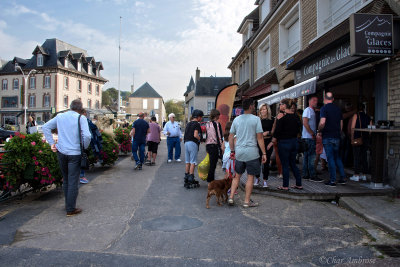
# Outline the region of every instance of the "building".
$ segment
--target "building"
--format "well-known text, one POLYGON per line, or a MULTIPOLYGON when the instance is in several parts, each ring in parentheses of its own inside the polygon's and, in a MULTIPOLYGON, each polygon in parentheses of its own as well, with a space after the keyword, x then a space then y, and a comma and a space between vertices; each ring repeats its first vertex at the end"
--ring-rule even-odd
POLYGON ((33 56, 29 59, 22 59, 14 56, 14 59, 2 64, 0 68, 0 78, 2 86, 0 91, 1 103, 1 108, 0 115, 2 124, 6 124, 17 125, 24 122, 24 78, 19 67, 23 70, 26 76, 32 69, 37 70, 27 77, 28 88, 26 88, 27 98, 27 114, 35 116, 37 121, 49 121, 51 112, 58 112, 69 108, 70 103, 75 99, 81 99, 85 108, 100 109, 102 96, 102 87, 107 80, 101 76, 101 71, 103 67, 102 63, 89 56, 86 50, 77 47, 57 39, 48 39, 41 45, 37 45, 32 52, 33 56))
POLYGON ((212 76, 208 77, 200 77, 200 71, 197 67, 196 72, 196 77, 194 81, 192 76, 184 94, 185 98, 185 113, 186 121, 189 121, 191 114, 194 109, 199 109, 203 111, 205 115, 209 114, 211 110, 215 108, 215 99, 219 91, 231 83, 232 77, 216 77, 212 76))
MULTIPOLYGON (((253 97, 261 103, 268 103, 275 109, 277 103, 284 97, 297 98, 301 108, 307 99, 307 95, 315 93, 321 101, 325 91, 333 91, 337 105, 344 109, 345 103, 351 103, 355 107, 359 103, 365 104, 367 113, 373 117, 374 122, 392 120, 396 126, 400 126, 400 104, 398 99, 400 94, 400 56, 399 52, 400 38, 399 18, 400 12, 400 2, 390 0, 350 0, 338 1, 316 0, 263 0, 254 2, 258 7, 244 19, 238 30, 243 36, 243 45, 228 67, 232 70, 233 81, 239 83, 237 101, 242 97, 253 97), (259 14, 256 18, 257 9, 259 14)), ((380 168, 387 173, 385 182, 400 188, 400 169, 396 168, 400 159, 400 135, 389 133, 380 147, 383 153, 378 156, 383 160, 371 168, 380 168)))
POLYGON ((126 103, 126 111, 128 114, 132 114, 132 118, 136 119, 138 113, 142 112, 147 113, 149 117, 154 116, 156 117, 158 123, 161 125, 164 120, 166 120, 166 113, 165 108, 164 101, 161 95, 157 93, 157 91, 147 82, 133 92, 129 97, 129 102, 126 103))

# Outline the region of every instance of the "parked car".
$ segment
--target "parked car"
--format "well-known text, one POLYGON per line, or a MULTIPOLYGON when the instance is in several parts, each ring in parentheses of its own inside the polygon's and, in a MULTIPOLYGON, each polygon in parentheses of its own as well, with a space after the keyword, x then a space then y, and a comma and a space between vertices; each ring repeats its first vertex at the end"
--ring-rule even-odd
POLYGON ((0 143, 4 143, 7 138, 11 136, 15 136, 16 131, 6 130, 4 128, 0 127, 0 143))

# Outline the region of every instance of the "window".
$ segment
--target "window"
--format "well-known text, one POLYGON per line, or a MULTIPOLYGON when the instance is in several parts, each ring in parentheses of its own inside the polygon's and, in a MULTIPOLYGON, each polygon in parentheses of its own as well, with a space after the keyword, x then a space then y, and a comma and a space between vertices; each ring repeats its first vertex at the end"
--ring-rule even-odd
POLYGON ((373 0, 317 0, 317 29, 318 37, 322 35, 328 31, 332 28, 339 24, 350 16, 350 14, 355 13, 367 4, 373 0))
POLYGON ((37 54, 37 66, 39 67, 43 66, 43 55, 41 54, 37 54))
POLYGON ((154 109, 159 109, 159 99, 154 99, 154 109))
POLYGON ((69 62, 68 58, 66 57, 65 56, 64 63, 64 67, 67 68, 68 68, 69 62))
POLYGON ((80 92, 82 91, 82 81, 81 80, 77 80, 77 91, 80 92))
POLYGON ((240 85, 247 81, 249 78, 249 60, 248 58, 240 65, 239 70, 239 83, 240 85))
POLYGON ((29 107, 35 107, 36 105, 36 99, 35 95, 31 94, 30 96, 29 94, 29 103, 28 101, 29 107))
POLYGON ((288 13, 279 24, 279 58, 281 63, 289 58, 299 51, 300 51, 300 12, 299 3, 297 3, 288 13))
POLYGON ((43 107, 50 107, 50 96, 49 94, 45 94, 43 97, 43 107))
POLYGON ((14 79, 13 82, 13 88, 14 90, 18 90, 19 88, 19 79, 14 79))
POLYGON ((88 94, 92 94, 92 84, 90 83, 88 83, 88 94))
POLYGON ((29 82, 29 89, 35 89, 36 87, 36 77, 30 77, 29 82))
POLYGON ((80 60, 78 60, 77 65, 77 69, 80 73, 82 70, 82 64, 80 60))
POLYGON ((100 109, 100 104, 99 100, 96 100, 95 108, 98 109, 100 109))
POLYGON ((69 81, 68 77, 64 77, 64 88, 67 89, 68 89, 69 81))
POLYGON ((99 89, 99 85, 96 85, 96 89, 95 94, 98 95, 99 95, 100 90, 99 89))
POLYGON ((253 24, 252 22, 246 22, 245 26, 243 28, 245 29, 241 32, 242 34, 242 40, 243 44, 252 36, 252 32, 253 24))
POLYGON ((257 78, 261 77, 269 71, 271 67, 270 64, 270 36, 268 36, 264 42, 258 47, 257 67, 257 78))
POLYGON ((88 74, 93 74, 92 68, 92 64, 88 64, 88 74))
POLYGON ((2 82, 2 90, 8 90, 8 80, 7 79, 3 79, 2 82))
POLYGON ((51 77, 50 75, 46 75, 45 77, 44 75, 44 88, 50 88, 51 86, 51 77))
POLYGON ((143 107, 141 108, 146 109, 147 109, 147 99, 143 99, 143 107))
POLYGON ((87 108, 91 108, 91 103, 92 105, 91 100, 92 99, 88 99, 87 106, 87 108))
POLYGON ((208 101, 207 104, 207 114, 210 114, 210 111, 214 108, 215 104, 215 102, 213 101, 208 101))
POLYGON ((64 96, 64 107, 67 108, 68 108, 68 96, 64 96))
POLYGON ((18 101, 18 96, 15 96, 11 97, 2 97, 1 106, 3 108, 8 108, 17 107, 18 101))
POLYGON ((264 20, 268 15, 270 11, 270 0, 265 0, 263 1, 262 2, 261 7, 260 11, 261 9, 261 22, 264 21, 264 20))

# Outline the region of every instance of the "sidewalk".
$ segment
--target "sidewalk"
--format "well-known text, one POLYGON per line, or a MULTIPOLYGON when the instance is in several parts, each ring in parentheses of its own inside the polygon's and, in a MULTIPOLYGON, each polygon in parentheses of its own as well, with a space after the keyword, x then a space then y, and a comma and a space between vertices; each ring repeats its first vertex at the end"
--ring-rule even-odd
POLYGON ((397 236, 395 237, 400 237, 400 198, 391 198, 383 196, 366 196, 364 197, 342 197, 339 201, 339 205, 351 211, 360 216, 366 220, 380 227, 391 234, 397 236))

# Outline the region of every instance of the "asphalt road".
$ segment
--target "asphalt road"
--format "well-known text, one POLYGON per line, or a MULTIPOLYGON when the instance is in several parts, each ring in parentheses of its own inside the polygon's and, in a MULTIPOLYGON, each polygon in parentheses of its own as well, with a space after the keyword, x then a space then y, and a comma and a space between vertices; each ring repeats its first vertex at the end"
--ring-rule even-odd
MULTIPOLYGON (((217 206, 214 198, 210 201, 211 209, 204 208, 208 183, 201 181, 201 188, 188 190, 183 187, 184 163, 166 163, 166 141, 160 144, 158 165, 150 167, 144 166, 143 171, 135 171, 130 157, 122 157, 113 168, 98 168, 88 173, 89 184, 81 186, 77 205, 85 210, 79 216, 66 218, 64 210, 64 200, 61 191, 54 190, 46 194, 36 194, 23 199, 0 204, 0 214, 4 215, 0 223, 0 266, 231 266, 303 265, 331 266, 357 259, 380 265, 384 262, 370 245, 377 242, 399 242, 347 211, 328 202, 294 201, 271 197, 254 195, 253 199, 261 204, 258 208, 244 209, 240 205, 245 193, 239 192, 235 207, 217 206)), ((199 159, 203 158, 205 153, 202 146, 199 159)))

